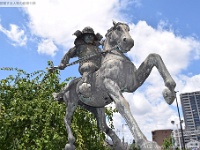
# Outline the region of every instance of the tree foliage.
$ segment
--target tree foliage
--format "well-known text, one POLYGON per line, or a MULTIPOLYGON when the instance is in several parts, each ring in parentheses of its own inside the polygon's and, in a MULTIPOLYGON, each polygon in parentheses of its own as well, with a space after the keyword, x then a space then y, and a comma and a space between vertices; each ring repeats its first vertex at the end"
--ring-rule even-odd
MULTIPOLYGON (((0 79, 0 148, 4 150, 15 150, 22 149, 31 150, 35 149, 40 150, 60 150, 64 148, 67 141, 67 133, 65 127, 63 118, 64 118, 66 106, 64 104, 60 104, 53 100, 52 93, 60 91, 62 87, 70 81, 71 77, 60 83, 59 70, 52 73, 43 71, 36 71, 32 73, 27 73, 23 70, 16 68, 1 68, 2 71, 15 71, 17 75, 10 75, 4 79, 0 79)), ((92 149, 105 150, 104 141, 105 137, 104 133, 100 132, 97 127, 96 122, 92 114, 80 108, 78 108, 75 113, 72 122, 72 128, 74 135, 76 139, 76 144, 77 150, 85 150, 92 149)), ((49 66, 53 66, 52 62, 49 62, 49 66)), ((112 113, 109 114, 112 116, 112 113)))
POLYGON ((140 148, 135 142, 135 141, 134 139, 131 145, 130 144, 129 150, 140 150, 140 148))
POLYGON ((173 140, 172 136, 169 137, 164 139, 163 145, 163 149, 166 150, 171 150, 173 145, 172 142, 173 144, 172 140, 173 140))

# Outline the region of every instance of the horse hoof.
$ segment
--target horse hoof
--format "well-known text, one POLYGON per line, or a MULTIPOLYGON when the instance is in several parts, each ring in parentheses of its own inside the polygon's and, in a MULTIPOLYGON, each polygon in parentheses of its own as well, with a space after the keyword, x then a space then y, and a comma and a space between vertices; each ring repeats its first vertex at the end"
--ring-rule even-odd
POLYGON ((149 142, 149 141, 145 143, 140 146, 140 149, 143 150, 161 150, 161 147, 155 142, 149 142))
POLYGON ((175 98, 176 97, 175 92, 172 92, 168 89, 164 89, 162 93, 165 100, 167 104, 171 105, 173 102, 175 98))
POLYGON ((65 150, 75 150, 75 146, 72 144, 66 144, 65 146, 65 150))

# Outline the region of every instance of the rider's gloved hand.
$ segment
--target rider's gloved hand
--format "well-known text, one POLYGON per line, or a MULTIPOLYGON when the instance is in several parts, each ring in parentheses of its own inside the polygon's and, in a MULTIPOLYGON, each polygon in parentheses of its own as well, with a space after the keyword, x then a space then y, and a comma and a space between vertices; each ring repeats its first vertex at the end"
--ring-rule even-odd
POLYGON ((64 70, 66 66, 63 64, 61 64, 57 67, 61 70, 64 70))

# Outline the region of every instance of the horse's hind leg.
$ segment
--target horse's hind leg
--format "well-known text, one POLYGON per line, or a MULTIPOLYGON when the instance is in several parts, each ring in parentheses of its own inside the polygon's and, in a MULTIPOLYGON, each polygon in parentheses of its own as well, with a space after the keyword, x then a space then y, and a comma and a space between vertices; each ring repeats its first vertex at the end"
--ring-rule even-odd
POLYGON ((156 54, 150 54, 145 60, 139 67, 136 71, 136 79, 138 83, 134 88, 134 90, 138 88, 139 86, 143 84, 143 83, 147 78, 150 74, 152 70, 153 67, 155 66, 158 70, 164 81, 165 85, 165 86, 169 89, 164 91, 163 95, 166 100, 168 104, 171 104, 173 101, 175 97, 175 91, 174 91, 176 84, 175 82, 168 71, 168 70, 165 65, 160 55, 156 54))
POLYGON ((65 150, 75 150, 75 146, 74 145, 75 139, 72 132, 71 127, 71 122, 73 114, 77 107, 77 102, 75 101, 68 101, 66 110, 66 114, 64 119, 66 128, 67 129, 68 137, 68 141, 69 143, 65 145, 65 150))
POLYGON ((106 122, 105 109, 106 108, 97 108, 96 111, 96 115, 95 115, 97 119, 98 125, 98 127, 102 130, 112 139, 113 143, 114 150, 125 150, 125 148, 121 142, 121 140, 119 138, 111 128, 109 128, 106 122))
POLYGON ((93 107, 86 105, 82 105, 82 107, 86 109, 92 113, 93 113, 97 121, 98 128, 104 132, 112 139, 113 143, 114 150, 126 150, 123 147, 123 146, 120 139, 119 138, 111 128, 109 128, 106 122, 105 109, 106 108, 99 108, 93 107))
POLYGON ((109 94, 114 101, 116 105, 117 110, 118 110, 125 120, 132 134, 133 135, 137 145, 143 150, 147 149, 146 148, 150 150, 160 150, 160 147, 154 142, 149 142, 141 131, 131 112, 128 102, 125 99, 120 91, 121 91, 119 87, 115 82, 110 79, 104 79, 105 84, 107 91, 108 89, 109 94))

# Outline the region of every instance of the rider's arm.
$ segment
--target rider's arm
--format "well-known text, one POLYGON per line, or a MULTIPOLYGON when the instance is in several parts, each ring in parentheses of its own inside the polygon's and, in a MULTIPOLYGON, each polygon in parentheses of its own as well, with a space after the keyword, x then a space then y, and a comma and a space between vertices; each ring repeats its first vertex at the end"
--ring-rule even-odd
POLYGON ((76 56, 76 47, 74 47, 70 49, 64 56, 61 61, 60 65, 57 67, 61 70, 65 69, 66 66, 69 62, 70 58, 72 58, 76 56))

